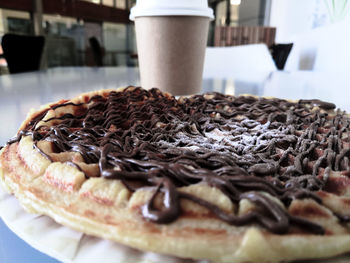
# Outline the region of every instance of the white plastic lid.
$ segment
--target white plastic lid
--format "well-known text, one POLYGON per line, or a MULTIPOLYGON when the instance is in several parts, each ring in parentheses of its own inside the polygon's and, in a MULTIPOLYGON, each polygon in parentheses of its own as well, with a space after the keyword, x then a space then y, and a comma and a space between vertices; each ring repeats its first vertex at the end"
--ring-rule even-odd
POLYGON ((137 0, 136 6, 131 9, 130 15, 129 19, 134 21, 135 17, 146 16, 202 16, 210 18, 211 20, 214 19, 213 10, 208 7, 208 0, 137 0))

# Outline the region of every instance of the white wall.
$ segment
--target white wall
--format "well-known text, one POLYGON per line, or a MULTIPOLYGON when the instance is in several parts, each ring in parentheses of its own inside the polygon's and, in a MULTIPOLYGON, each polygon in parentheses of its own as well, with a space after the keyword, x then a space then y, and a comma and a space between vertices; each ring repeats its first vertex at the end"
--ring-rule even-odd
POLYGON ((328 23, 328 21, 325 17, 326 8, 322 0, 272 0, 270 16, 270 26, 277 27, 276 38, 276 43, 286 43, 291 42, 294 36, 308 32, 314 28, 322 25, 328 23))

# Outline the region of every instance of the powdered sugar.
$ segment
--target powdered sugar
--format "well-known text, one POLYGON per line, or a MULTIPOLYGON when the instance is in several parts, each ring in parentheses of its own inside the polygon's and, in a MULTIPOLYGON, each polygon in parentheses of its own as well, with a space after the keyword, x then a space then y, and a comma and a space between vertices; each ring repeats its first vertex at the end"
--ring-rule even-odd
POLYGON ((168 142, 163 140, 158 142, 158 146, 172 149, 176 148, 178 149, 205 153, 209 151, 220 153, 228 153, 238 159, 254 160, 252 153, 267 147, 274 141, 278 141, 286 136, 288 129, 270 128, 270 122, 263 124, 257 121, 245 119, 241 121, 233 120, 229 120, 222 126, 216 125, 218 126, 210 131, 206 131, 202 133, 189 133, 181 130, 174 135, 175 142, 168 142))

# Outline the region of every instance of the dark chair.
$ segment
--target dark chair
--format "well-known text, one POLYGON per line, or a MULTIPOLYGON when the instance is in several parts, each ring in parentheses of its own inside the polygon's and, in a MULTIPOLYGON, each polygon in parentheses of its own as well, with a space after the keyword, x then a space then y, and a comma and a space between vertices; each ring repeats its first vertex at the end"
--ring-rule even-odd
POLYGON ((274 44, 271 46, 270 47, 270 51, 274 61, 275 61, 276 66, 279 70, 283 70, 288 57, 290 53, 293 46, 293 44, 291 43, 289 44, 274 44))
POLYGON ((96 66, 103 66, 103 52, 99 42, 97 38, 96 37, 92 37, 88 39, 93 53, 94 61, 96 66))
POLYGON ((5 34, 2 38, 2 42, 1 42, 5 58, 7 62, 10 73, 18 73, 22 72, 35 71, 39 70, 45 42, 45 38, 41 36, 30 36, 10 34, 5 34))

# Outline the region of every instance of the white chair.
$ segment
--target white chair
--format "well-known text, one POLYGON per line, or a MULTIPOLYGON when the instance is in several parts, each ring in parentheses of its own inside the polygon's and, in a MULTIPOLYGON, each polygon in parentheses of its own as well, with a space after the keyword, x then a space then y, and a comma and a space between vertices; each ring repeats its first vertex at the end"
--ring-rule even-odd
POLYGON ((294 37, 291 41, 293 45, 292 49, 287 59, 284 69, 286 71, 312 70, 314 66, 316 58, 317 52, 317 46, 321 40, 318 36, 317 29, 316 32, 314 31, 294 37))
POLYGON ((350 72, 350 15, 348 20, 312 30, 310 32, 295 36, 292 40, 294 44, 291 52, 286 63, 285 70, 290 71, 309 70, 321 72, 350 72))
POLYGON ((203 74, 204 78, 226 78, 254 82, 260 82, 266 78, 270 73, 277 70, 276 66, 268 49, 265 44, 251 44, 247 45, 228 47, 207 47, 204 66, 204 72, 203 74))

